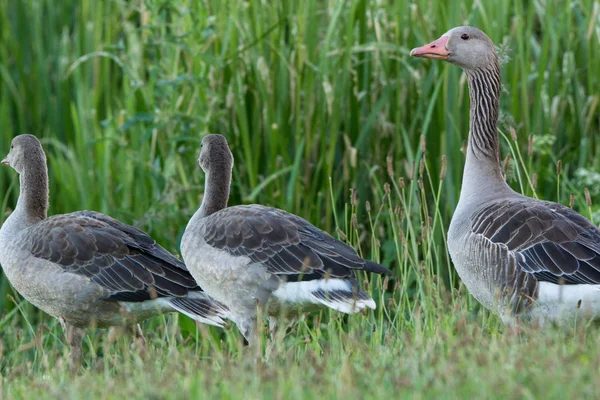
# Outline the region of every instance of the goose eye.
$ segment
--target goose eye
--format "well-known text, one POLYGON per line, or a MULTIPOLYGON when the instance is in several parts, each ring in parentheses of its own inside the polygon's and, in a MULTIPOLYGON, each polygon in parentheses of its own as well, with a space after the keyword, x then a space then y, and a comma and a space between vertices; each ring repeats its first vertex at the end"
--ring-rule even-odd
POLYGON ((10 149, 13 149, 14 148, 14 144, 11 144, 10 149))
POLYGON ((465 33, 464 32, 461 36, 461 39, 466 40, 468 40, 470 38, 469 34, 465 33))

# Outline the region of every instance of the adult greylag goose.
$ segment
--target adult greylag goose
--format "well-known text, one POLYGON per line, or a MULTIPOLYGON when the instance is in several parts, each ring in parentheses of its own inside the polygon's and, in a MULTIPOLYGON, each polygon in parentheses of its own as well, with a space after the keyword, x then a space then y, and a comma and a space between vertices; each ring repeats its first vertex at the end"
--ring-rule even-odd
POLYGON ((46 156, 38 139, 31 135, 20 135, 13 139, 9 154, 1 163, 12 166, 20 176, 20 193, 16 207, 0 229, 0 264, 13 287, 32 304, 49 314, 58 317, 65 328, 71 349, 71 360, 74 366, 81 363, 81 342, 86 326, 108 327, 132 324, 164 312, 179 311, 203 323, 222 327, 227 308, 215 301, 201 290, 182 262, 159 245, 143 231, 97 212, 83 211, 47 217, 49 195, 46 156))
POLYGON ((353 313, 366 308, 375 309, 375 303, 369 295, 359 289, 354 272, 359 270, 381 274, 391 274, 388 269, 373 262, 364 260, 349 246, 317 228, 304 219, 281 210, 256 204, 227 207, 234 159, 223 135, 212 134, 203 137, 199 163, 205 174, 205 191, 201 206, 189 222, 182 238, 181 247, 183 258, 195 279, 208 294, 227 306, 234 321, 250 345, 256 344, 257 305, 263 309, 261 315, 276 317, 282 310, 295 311, 305 311, 321 307, 327 307, 346 313, 353 313))
POLYGON ((591 317, 600 315, 600 232, 594 224, 573 210, 560 204, 529 198, 513 191, 506 183, 501 172, 499 141, 497 129, 501 83, 500 68, 494 44, 481 30, 465 26, 452 29, 430 44, 412 50, 410 56, 444 60, 461 67, 467 76, 470 96, 470 130, 460 198, 449 228, 448 237, 448 249, 457 272, 472 295, 487 308, 500 314, 506 324, 526 320, 563 322, 581 314, 591 317))

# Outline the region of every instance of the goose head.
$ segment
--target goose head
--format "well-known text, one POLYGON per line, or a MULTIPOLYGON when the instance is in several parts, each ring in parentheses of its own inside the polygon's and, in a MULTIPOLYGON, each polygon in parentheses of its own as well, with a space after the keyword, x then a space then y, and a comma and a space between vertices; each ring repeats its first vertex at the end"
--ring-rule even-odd
POLYGON ((202 139, 200 155, 198 161, 200 166, 205 173, 209 173, 216 170, 231 170, 233 163, 233 156, 228 146, 226 138, 219 134, 209 134, 202 139))
POLYGON ((4 165, 9 165, 20 174, 21 174, 26 166, 37 162, 38 164, 41 160, 45 160, 45 154, 41 144, 35 136, 28 134, 25 134, 14 137, 12 141, 9 152, 5 158, 0 163, 4 165))
POLYGON ((467 71, 477 70, 486 68, 497 61, 497 56, 494 44, 485 33, 476 28, 468 26, 462 26, 451 29, 438 39, 428 44, 421 47, 415 48, 410 52, 410 56, 425 58, 445 60, 462 68, 467 71))

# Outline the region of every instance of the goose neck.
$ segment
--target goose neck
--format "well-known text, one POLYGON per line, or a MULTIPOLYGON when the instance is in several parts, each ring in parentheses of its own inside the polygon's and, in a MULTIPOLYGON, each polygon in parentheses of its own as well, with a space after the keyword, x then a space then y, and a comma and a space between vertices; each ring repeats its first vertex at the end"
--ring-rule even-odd
POLYGON ((470 100, 470 127, 468 141, 466 161, 464 170, 461 196, 481 196, 483 191, 493 194, 500 190, 508 188, 501 171, 499 140, 497 130, 499 107, 499 101, 501 85, 500 68, 497 61, 484 68, 467 71, 470 100))
POLYGON ((21 172, 19 177, 20 181, 20 193, 15 212, 18 215, 23 215, 28 222, 34 223, 47 218, 47 214, 49 203, 49 187, 47 166, 45 160, 31 159, 21 172))
POLYGON ((205 174, 205 190, 199 214, 201 218, 206 217, 218 211, 227 207, 231 181, 231 167, 226 168, 215 168, 205 174))
POLYGON ((499 164, 499 143, 497 131, 499 108, 499 101, 501 86, 501 82, 499 65, 496 61, 486 68, 481 68, 467 72, 470 100, 470 131, 468 145, 469 149, 477 159, 487 160, 491 163, 499 164))

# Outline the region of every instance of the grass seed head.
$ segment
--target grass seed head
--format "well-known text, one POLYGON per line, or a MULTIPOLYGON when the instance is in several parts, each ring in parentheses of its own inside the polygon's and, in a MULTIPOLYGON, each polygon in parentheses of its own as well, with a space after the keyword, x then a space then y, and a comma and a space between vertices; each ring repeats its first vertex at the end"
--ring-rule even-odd
POLYGON ((592 201, 590 193, 587 187, 584 188, 584 193, 587 206, 590 207, 592 206, 592 201))
POLYGON ((569 197, 570 197, 569 200, 569 207, 572 208, 574 207, 575 198, 575 194, 573 193, 571 193, 569 197))
POLYGON ((442 155, 442 164, 440 174, 440 180, 444 180, 446 176, 447 170, 447 160, 446 155, 442 155))
POLYGON ((509 129, 511 137, 514 142, 517 142, 518 139, 517 136, 515 129, 511 126, 509 129))

